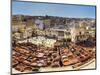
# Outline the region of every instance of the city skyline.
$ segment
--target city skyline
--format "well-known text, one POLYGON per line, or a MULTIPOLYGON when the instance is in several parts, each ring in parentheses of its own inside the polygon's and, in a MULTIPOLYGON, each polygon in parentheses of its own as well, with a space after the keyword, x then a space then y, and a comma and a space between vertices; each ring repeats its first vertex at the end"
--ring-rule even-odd
POLYGON ((13 1, 12 4, 12 15, 20 15, 18 14, 22 15, 26 15, 37 16, 43 16, 47 15, 52 16, 67 17, 72 18, 94 18, 95 19, 96 15, 95 17, 96 11, 95 12, 96 8, 95 6, 80 5, 76 5, 66 4, 61 4, 47 3, 32 2, 24 2, 18 1, 20 2, 16 1, 13 1))

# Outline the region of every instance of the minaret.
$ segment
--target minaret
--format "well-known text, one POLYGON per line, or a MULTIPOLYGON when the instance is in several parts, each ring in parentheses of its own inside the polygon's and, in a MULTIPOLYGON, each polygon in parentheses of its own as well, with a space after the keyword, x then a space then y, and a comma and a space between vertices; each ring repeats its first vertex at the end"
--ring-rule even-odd
POLYGON ((77 33, 77 29, 76 24, 75 22, 72 23, 71 32, 71 41, 75 43, 77 41, 76 37, 77 33))

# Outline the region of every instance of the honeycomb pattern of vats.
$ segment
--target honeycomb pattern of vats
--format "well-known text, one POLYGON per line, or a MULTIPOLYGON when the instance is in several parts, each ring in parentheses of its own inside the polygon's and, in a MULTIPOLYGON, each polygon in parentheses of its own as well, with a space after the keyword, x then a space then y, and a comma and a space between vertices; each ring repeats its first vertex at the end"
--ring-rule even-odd
POLYGON ((70 47, 56 47, 52 48, 48 47, 45 47, 41 45, 38 45, 38 46, 34 44, 30 43, 19 43, 12 47, 13 50, 12 51, 12 67, 17 70, 21 72, 27 72, 40 71, 38 70, 42 67, 52 67, 50 68, 56 67, 60 67, 64 66, 73 65, 73 67, 76 67, 81 65, 87 61, 88 61, 93 58, 95 57, 95 53, 92 49, 91 51, 91 48, 85 48, 80 46, 72 45, 68 46, 70 47))
POLYGON ((73 65, 73 68, 76 67, 80 66, 84 64, 94 58, 95 58, 95 50, 94 52, 92 48, 86 48, 81 46, 73 45, 71 47, 71 44, 69 48, 61 48, 60 51, 61 55, 61 59, 62 61, 64 66, 73 65))
POLYGON ((18 44, 11 49, 13 49, 12 60, 12 64, 13 68, 14 68, 19 71, 23 72, 27 70, 28 71, 37 71, 35 70, 39 71, 37 70, 41 67, 50 67, 48 66, 53 67, 60 67, 59 61, 60 59, 59 52, 53 48, 46 47, 42 46, 37 46, 33 44, 29 43, 21 43, 23 44, 18 44))

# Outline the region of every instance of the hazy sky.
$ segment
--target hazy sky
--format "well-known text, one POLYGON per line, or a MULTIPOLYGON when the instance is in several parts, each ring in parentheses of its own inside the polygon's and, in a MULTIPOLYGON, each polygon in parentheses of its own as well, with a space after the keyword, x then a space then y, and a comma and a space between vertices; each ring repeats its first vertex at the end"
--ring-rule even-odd
POLYGON ((38 3, 32 2, 34 3, 30 2, 22 2, 18 1, 20 2, 16 1, 13 1, 12 4, 12 13, 13 15, 18 14, 26 15, 41 16, 47 15, 52 16, 57 16, 66 17, 81 18, 95 18, 95 12, 96 14, 95 10, 95 6, 89 6, 75 5, 61 4, 57 4, 43 3, 38 3))

